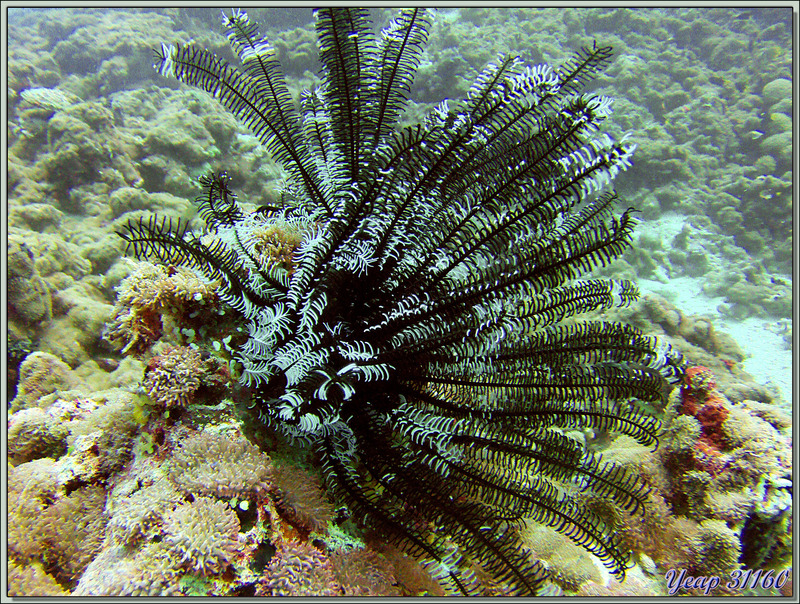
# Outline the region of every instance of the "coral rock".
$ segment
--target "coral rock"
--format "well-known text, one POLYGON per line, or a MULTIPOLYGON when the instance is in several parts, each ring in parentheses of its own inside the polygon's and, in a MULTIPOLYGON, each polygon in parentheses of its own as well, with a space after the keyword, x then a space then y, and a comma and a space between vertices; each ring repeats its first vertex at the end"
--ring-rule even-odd
POLYGON ((52 316, 52 303, 49 289, 37 270, 34 261, 34 253, 21 239, 18 235, 9 234, 7 263, 8 271, 7 289, 8 295, 8 307, 13 317, 15 315, 26 323, 31 324, 50 320, 52 316))
POLYGON ((65 363, 51 354, 42 352, 34 352, 28 355, 20 366, 20 380, 17 397, 11 403, 11 411, 33 406, 40 397, 58 390, 67 390, 79 386, 81 382, 72 372, 71 368, 65 363))

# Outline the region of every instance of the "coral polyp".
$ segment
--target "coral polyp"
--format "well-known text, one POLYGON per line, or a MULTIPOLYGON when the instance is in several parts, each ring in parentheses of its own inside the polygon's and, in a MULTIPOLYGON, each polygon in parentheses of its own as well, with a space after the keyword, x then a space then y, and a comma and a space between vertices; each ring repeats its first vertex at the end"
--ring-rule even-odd
POLYGON ((222 18, 228 39, 241 64, 239 69, 197 46, 161 46, 155 64, 160 73, 207 91, 249 127, 286 174, 281 207, 265 205, 248 214, 239 204, 224 173, 204 176, 197 204, 207 232, 194 232, 184 223, 153 217, 129 223, 120 233, 135 256, 191 268, 218 284, 218 296, 242 316, 249 336, 235 354, 259 418, 289 438, 317 451, 328 487, 359 519, 421 560, 434 577, 453 593, 480 593, 484 571, 516 594, 534 594, 548 573, 521 543, 518 533, 525 517, 550 525, 600 558, 613 573, 623 576, 629 557, 616 534, 575 495, 589 491, 633 512, 640 508, 648 492, 639 479, 565 435, 559 428, 614 430, 653 446, 660 424, 637 406, 636 400, 658 400, 665 380, 681 376, 682 357, 667 344, 624 324, 573 320, 578 313, 627 305, 639 295, 633 282, 579 278, 592 269, 606 264, 629 247, 635 220, 630 209, 616 216, 610 182, 631 163, 634 147, 599 131, 611 111, 611 98, 585 93, 583 88, 611 62, 611 48, 596 45, 580 50, 560 67, 524 65, 518 57, 502 56, 483 70, 462 102, 442 102, 420 125, 400 126, 433 15, 424 9, 405 9, 377 36, 367 11, 337 8, 315 11, 323 82, 302 94, 298 112, 273 49, 246 14, 238 11, 222 18))

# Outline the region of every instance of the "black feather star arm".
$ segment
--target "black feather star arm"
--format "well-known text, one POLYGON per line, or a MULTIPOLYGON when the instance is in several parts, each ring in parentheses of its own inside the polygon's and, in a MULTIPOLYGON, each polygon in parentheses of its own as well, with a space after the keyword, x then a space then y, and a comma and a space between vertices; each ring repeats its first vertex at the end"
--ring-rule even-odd
POLYGON ((632 243, 633 210, 614 214, 615 194, 607 189, 615 176, 630 165, 634 147, 601 132, 612 100, 584 92, 584 86, 611 62, 610 47, 584 48, 559 68, 525 65, 515 56, 503 56, 481 72, 464 101, 440 104, 422 124, 400 129, 397 123, 407 101, 433 15, 424 9, 406 9, 377 36, 366 11, 337 8, 316 11, 323 84, 302 94, 298 113, 272 49, 244 12, 222 16, 239 69, 196 47, 161 47, 156 69, 209 92, 245 123, 286 170, 293 207, 242 211, 223 173, 204 177, 197 205, 208 230, 204 235, 156 218, 130 224, 120 233, 135 255, 187 266, 218 282, 225 299, 247 319, 249 337, 236 354, 259 417, 286 436, 318 450, 329 487, 350 506, 356 516, 417 557, 444 586, 456 593, 480 593, 476 563, 516 594, 535 594, 547 572, 521 543, 518 530, 526 517, 552 526, 601 559, 613 573, 623 576, 629 557, 613 530, 581 504, 587 491, 633 512, 641 508, 648 492, 640 480, 562 434, 562 429, 587 427, 623 433, 655 447, 660 423, 639 409, 638 402, 658 399, 665 380, 679 380, 685 365, 679 352, 625 324, 576 320, 575 314, 627 305, 639 295, 634 282, 581 278, 589 271, 616 258, 632 243))

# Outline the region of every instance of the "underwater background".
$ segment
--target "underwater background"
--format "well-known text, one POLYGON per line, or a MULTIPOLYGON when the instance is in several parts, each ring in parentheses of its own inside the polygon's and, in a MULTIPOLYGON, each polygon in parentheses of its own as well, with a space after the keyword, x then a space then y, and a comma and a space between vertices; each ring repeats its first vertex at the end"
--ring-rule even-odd
MULTIPOLYGON (((11 9, 8 13, 8 122, 7 191, 9 594, 14 595, 110 595, 435 594, 440 590, 411 559, 340 518, 324 492, 309 454, 292 450, 244 419, 241 402, 230 395, 231 326, 207 285, 187 271, 171 270, 127 259, 115 230, 132 218, 152 212, 174 219, 194 217, 199 175, 225 168, 245 205, 277 204, 281 171, 245 127, 206 94, 159 76, 152 67, 156 47, 190 41, 233 61, 216 9, 11 9)), ((727 576, 741 569, 773 570, 773 578, 792 565, 791 432, 793 311, 792 9, 467 8, 439 10, 413 87, 406 120, 416 122, 443 98, 463 98, 478 71, 501 52, 516 52, 529 64, 558 64, 591 41, 614 47, 614 62, 589 88, 615 99, 608 133, 635 143, 634 166, 613 182, 624 202, 640 211, 632 248, 598 273, 638 281, 643 296, 629 308, 603 314, 668 338, 691 362, 686 384, 670 392, 656 412, 666 432, 656 453, 610 435, 582 435, 608 457, 646 476, 656 492, 644 518, 619 519, 637 563, 620 585, 591 556, 548 528, 530 525, 526 542, 552 573, 552 593, 590 595, 663 595, 669 592, 668 569, 685 568, 690 574, 727 576)), ((249 9, 278 53, 294 95, 314 85, 319 67, 311 9, 249 9)), ((714 593, 765 594, 791 588, 791 580, 769 586, 759 579, 744 588, 716 587, 714 593)), ((375 9, 375 24, 383 24, 394 11, 375 9)), ((680 593, 704 593, 701 585, 680 593)))

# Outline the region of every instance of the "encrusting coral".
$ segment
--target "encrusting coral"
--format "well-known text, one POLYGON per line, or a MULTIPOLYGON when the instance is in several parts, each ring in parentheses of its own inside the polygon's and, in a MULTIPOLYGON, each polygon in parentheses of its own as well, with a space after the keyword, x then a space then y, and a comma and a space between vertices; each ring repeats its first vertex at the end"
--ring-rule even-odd
POLYGON ((39 558, 42 552, 42 544, 39 538, 39 524, 42 515, 47 506, 52 504, 62 493, 61 486, 58 481, 58 469, 55 461, 50 458, 40 458, 16 466, 8 465, 7 481, 8 491, 7 499, 8 505, 8 551, 10 559, 27 560, 39 558))
POLYGON ((547 567, 552 580, 564 589, 575 590, 583 583, 590 580, 602 581, 603 574, 597 566, 593 557, 565 537, 549 527, 529 521, 522 532, 523 538, 532 551, 547 567))

